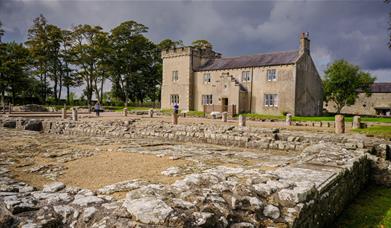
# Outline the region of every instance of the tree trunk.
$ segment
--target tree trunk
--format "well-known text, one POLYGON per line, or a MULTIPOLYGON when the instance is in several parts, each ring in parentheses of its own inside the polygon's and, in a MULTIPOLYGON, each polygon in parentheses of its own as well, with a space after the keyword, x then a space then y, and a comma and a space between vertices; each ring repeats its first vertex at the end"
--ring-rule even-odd
POLYGON ((55 102, 57 104, 58 103, 57 94, 57 89, 58 81, 55 75, 54 85, 53 90, 55 102))
POLYGON ((101 97, 100 102, 102 105, 103 99, 103 87, 105 79, 103 77, 101 81, 100 89, 101 93, 100 91, 101 97))
POLYGON ((47 99, 47 91, 48 93, 47 88, 47 73, 45 73, 44 76, 44 103, 46 103, 47 99))
POLYGON ((67 92, 66 90, 67 96, 66 94, 67 98, 67 102, 65 103, 70 104, 70 100, 69 102, 70 96, 70 87, 68 84, 66 87, 67 92))
POLYGON ((58 99, 61 100, 62 90, 62 85, 63 87, 62 82, 62 76, 60 73, 59 84, 58 99))
POLYGON ((2 108, 3 110, 2 109, 3 113, 5 113, 5 99, 4 101, 5 94, 5 90, 2 90, 1 95, 2 108))

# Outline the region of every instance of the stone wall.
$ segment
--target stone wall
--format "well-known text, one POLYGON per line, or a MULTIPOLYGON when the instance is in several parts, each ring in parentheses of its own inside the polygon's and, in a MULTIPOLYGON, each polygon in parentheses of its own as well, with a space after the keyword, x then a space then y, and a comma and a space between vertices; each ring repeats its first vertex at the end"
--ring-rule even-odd
POLYGON ((45 132, 52 133, 61 134, 101 136, 110 136, 134 138, 141 137, 158 137, 176 141, 206 143, 228 146, 233 146, 262 149, 293 150, 300 151, 310 145, 320 141, 327 142, 339 143, 348 147, 357 148, 364 148, 366 143, 377 141, 376 139, 372 138, 364 142, 364 136, 357 135, 353 137, 344 135, 338 135, 320 133, 291 131, 281 131, 278 129, 256 128, 229 126, 199 125, 173 125, 166 123, 154 124, 152 125, 130 120, 128 121, 112 121, 97 125, 95 122, 89 121, 83 122, 61 121, 50 121, 44 121, 45 132))
MULTIPOLYGON (((368 98, 365 94, 361 93, 358 97, 354 105, 348 106, 344 106, 346 107, 342 108, 341 113, 351 114, 355 115, 359 114, 360 115, 377 115, 375 108, 387 108, 391 109, 391 93, 374 93, 369 97, 368 98)), ((336 111, 335 104, 332 102, 327 102, 329 103, 325 103, 325 107, 324 107, 327 111, 331 113, 335 113, 336 111)))

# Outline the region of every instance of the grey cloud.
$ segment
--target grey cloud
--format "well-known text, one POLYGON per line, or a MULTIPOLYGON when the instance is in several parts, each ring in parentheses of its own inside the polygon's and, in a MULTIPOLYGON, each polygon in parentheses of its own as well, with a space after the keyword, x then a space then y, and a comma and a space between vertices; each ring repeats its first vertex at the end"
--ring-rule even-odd
POLYGON ((104 29, 109 30, 123 21, 128 20, 135 20, 149 27, 148 37, 157 42, 165 38, 180 39, 187 44, 196 39, 208 39, 214 44, 216 50, 226 56, 298 49, 298 36, 302 31, 310 32, 312 55, 321 74, 329 63, 336 59, 344 58, 376 74, 382 73, 378 80, 391 81, 391 68, 391 51, 387 49, 388 23, 388 13, 391 9, 391 5, 386 5, 381 0, 361 1, 91 1, 63 1, 55 0, 33 1, 0 1, 0 19, 7 31, 5 40, 15 40, 21 42, 25 40, 28 27, 32 25, 32 20, 41 13, 45 15, 49 22, 66 28, 83 23, 101 25, 104 29))

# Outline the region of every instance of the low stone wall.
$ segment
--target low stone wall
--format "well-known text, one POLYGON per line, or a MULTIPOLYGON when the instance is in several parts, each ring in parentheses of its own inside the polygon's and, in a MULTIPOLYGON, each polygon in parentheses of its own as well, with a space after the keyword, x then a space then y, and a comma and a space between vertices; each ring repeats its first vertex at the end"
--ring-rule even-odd
POLYGON ((314 194, 303 207, 297 220, 295 220, 293 227, 333 227, 333 221, 341 214, 344 209, 366 185, 368 182, 370 174, 370 163, 366 156, 362 156, 354 161, 348 169, 341 169, 338 173, 320 186, 314 194))
POLYGON ((300 151, 312 144, 320 141, 338 143, 350 148, 365 148, 367 143, 369 147, 378 140, 374 138, 363 140, 364 136, 350 136, 319 133, 291 131, 284 131, 282 132, 278 129, 256 128, 229 126, 201 125, 174 125, 165 123, 153 124, 140 123, 133 120, 123 121, 115 121, 103 122, 98 125, 94 122, 77 122, 56 120, 52 121, 44 121, 44 126, 45 132, 51 133, 62 134, 100 136, 104 136, 127 137, 131 138, 140 137, 158 137, 176 141, 206 143, 228 146, 233 146, 262 149, 293 150, 300 151))

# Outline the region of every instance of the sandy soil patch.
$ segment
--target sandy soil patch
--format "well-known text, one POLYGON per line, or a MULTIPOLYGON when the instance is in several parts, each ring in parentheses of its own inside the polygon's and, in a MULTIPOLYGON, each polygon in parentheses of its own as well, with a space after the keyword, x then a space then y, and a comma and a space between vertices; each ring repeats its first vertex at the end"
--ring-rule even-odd
POLYGON ((65 166, 68 168, 65 172, 58 180, 68 185, 72 185, 90 189, 96 189, 111 184, 133 179, 139 179, 155 183, 171 184, 179 177, 168 177, 160 174, 160 173, 169 167, 176 166, 185 166, 190 164, 191 162, 183 160, 173 160, 163 157, 159 157, 152 155, 139 154, 135 153, 117 152, 103 152, 94 156, 80 159, 66 163, 65 166))

